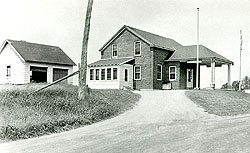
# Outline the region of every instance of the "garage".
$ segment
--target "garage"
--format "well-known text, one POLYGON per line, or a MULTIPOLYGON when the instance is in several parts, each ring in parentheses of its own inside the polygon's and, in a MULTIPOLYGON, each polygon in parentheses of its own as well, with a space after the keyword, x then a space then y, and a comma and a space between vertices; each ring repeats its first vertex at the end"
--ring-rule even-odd
POLYGON ((30 69, 30 75, 31 73, 30 78, 30 82, 38 83, 47 82, 47 67, 41 67, 31 66, 30 69))
POLYGON ((64 77, 68 75, 68 69, 65 69, 53 68, 53 81, 55 81, 64 77))

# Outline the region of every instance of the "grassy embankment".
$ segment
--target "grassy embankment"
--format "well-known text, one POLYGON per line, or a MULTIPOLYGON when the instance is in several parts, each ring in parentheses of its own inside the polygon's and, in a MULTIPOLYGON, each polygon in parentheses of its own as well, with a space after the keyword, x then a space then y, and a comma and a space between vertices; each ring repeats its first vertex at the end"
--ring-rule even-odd
POLYGON ((25 86, 8 86, 7 89, 0 89, 0 140, 12 140, 25 139, 38 136, 65 131, 79 127, 97 122, 101 120, 107 119, 117 115, 133 107, 140 97, 139 95, 129 91, 119 90, 90 90, 90 95, 86 101, 79 101, 77 97, 77 87, 69 85, 58 85, 32 95, 28 95, 33 91, 42 85, 27 85, 25 86))
POLYGON ((195 103, 205 109, 206 112, 220 116, 233 116, 237 115, 250 114, 250 94, 246 93, 238 92, 234 91, 216 90, 189 90, 191 91, 186 91, 186 95, 195 103))

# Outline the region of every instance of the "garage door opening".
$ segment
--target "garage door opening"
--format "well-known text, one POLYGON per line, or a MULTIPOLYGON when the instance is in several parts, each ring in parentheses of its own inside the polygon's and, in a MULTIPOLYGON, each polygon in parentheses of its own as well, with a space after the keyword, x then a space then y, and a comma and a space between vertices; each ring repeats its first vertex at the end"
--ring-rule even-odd
MULTIPOLYGON (((55 81, 64 77, 68 75, 68 69, 63 69, 53 68, 53 81, 55 81)), ((65 81, 62 81, 62 83, 67 83, 67 80, 63 80, 65 81)))
POLYGON ((30 78, 30 82, 38 83, 42 83, 47 82, 47 68, 45 67, 39 67, 31 66, 30 69, 30 74, 31 74, 30 78))

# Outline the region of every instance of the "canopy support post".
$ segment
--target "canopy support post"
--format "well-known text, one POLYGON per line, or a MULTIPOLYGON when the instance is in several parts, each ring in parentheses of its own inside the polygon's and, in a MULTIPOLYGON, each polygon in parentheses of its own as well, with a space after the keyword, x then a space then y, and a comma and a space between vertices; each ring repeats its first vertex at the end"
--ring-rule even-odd
POLYGON ((215 59, 211 59, 211 82, 210 87, 213 89, 215 89, 215 59))
POLYGON ((228 64, 228 89, 231 89, 231 64, 228 64))

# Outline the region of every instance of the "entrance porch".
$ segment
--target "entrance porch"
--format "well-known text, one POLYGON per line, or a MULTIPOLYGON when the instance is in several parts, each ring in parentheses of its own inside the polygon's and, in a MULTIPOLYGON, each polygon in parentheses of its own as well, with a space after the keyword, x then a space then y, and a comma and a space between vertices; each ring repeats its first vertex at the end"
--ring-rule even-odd
POLYGON ((176 73, 179 78, 179 83, 177 78, 177 81, 174 82, 170 80, 173 86, 173 89, 189 89, 196 88, 196 80, 198 80, 198 88, 200 88, 200 76, 200 67, 202 66, 206 66, 211 68, 211 73, 210 88, 214 89, 215 87, 215 69, 216 67, 220 67, 223 65, 228 65, 227 80, 227 82, 230 86, 231 82, 231 67, 234 63, 226 58, 211 50, 201 45, 199 47, 199 70, 198 79, 196 79, 196 72, 197 74, 196 67, 197 60, 196 56, 196 52, 197 46, 193 45, 194 46, 183 46, 185 47, 179 49, 175 52, 173 54, 170 58, 165 60, 166 61, 168 65, 173 65, 171 64, 177 63, 177 73, 176 73))

